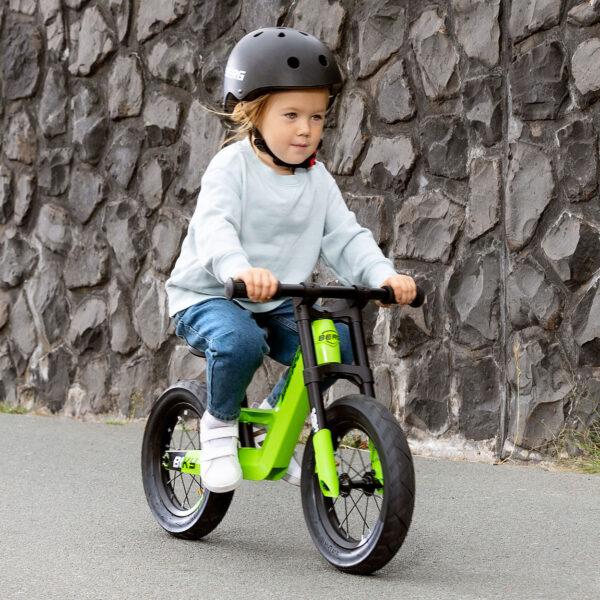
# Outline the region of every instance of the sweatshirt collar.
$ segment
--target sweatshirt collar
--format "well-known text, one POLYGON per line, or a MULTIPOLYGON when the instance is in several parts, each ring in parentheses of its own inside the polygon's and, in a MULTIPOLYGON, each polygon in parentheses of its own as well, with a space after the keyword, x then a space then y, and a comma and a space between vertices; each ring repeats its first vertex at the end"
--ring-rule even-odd
POLYGON ((250 155, 250 160, 253 168, 259 170, 262 175, 277 185, 289 187, 294 187, 300 185, 305 179, 307 175, 307 169, 297 169, 294 175, 282 175, 278 173, 273 169, 261 161, 255 153, 248 138, 245 138, 240 142, 245 152, 250 155))

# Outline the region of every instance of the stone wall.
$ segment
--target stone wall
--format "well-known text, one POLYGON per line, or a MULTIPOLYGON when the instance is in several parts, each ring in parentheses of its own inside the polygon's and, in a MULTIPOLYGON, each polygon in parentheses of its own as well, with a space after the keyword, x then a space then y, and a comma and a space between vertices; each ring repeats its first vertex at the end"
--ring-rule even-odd
MULTIPOLYGON (((421 309, 368 309, 365 316, 378 396, 404 423, 414 443, 505 455, 547 448, 565 424, 584 427, 598 407, 600 395, 600 208, 598 200, 598 134, 600 119, 600 1, 560 0, 337 1, 75 0, 5 0, 0 10, 0 119, 0 401, 75 415, 108 411, 143 417, 161 389, 174 379, 201 375, 203 362, 190 355, 175 336, 167 314, 164 288, 192 213, 203 172, 225 133, 224 125, 202 105, 218 106, 225 60, 237 39, 260 26, 287 25, 316 34, 335 50, 348 81, 328 120, 322 156, 360 222, 371 228, 385 253, 404 271, 416 276, 428 293, 421 309)), ((249 391, 262 399, 283 368, 268 358, 249 391)), ((335 275, 319 265, 313 278, 322 283, 333 282, 335 275)))

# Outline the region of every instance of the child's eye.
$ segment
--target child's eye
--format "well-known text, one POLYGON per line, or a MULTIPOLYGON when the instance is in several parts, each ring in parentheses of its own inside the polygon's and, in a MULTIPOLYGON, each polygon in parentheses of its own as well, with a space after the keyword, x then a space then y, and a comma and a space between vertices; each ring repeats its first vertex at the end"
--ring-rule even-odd
POLYGON ((290 118, 296 115, 296 113, 291 112, 289 113, 288 113, 284 116, 289 117, 290 117, 290 118))

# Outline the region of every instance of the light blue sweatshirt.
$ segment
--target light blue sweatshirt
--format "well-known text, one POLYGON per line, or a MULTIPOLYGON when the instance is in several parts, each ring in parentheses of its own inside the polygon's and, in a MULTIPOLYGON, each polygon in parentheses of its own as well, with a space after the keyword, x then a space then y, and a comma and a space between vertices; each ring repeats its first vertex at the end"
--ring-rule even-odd
MULTIPOLYGON (((201 190, 178 258, 166 284, 170 316, 196 303, 215 297, 224 297, 224 284, 226 280, 251 267, 269 269, 280 282, 297 284, 310 281, 319 257, 334 271, 343 285, 359 284, 377 288, 388 277, 396 273, 392 262, 384 256, 369 230, 358 224, 354 213, 348 209, 335 180, 319 160, 311 169, 297 169, 294 175, 281 175, 257 158, 247 138, 224 147, 212 158, 201 180, 201 190)), ((235 299, 241 306, 257 313, 272 310, 286 299, 261 302, 235 299)))

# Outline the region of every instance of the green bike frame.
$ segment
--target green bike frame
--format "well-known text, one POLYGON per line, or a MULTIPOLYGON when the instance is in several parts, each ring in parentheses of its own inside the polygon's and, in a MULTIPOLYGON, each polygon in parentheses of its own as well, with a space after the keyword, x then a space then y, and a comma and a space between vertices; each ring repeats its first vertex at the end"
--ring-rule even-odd
MULTIPOLYGON (((288 373, 284 388, 274 409, 241 408, 240 422, 267 427, 267 434, 260 448, 241 447, 237 453, 245 480, 278 480, 285 474, 309 412, 309 404, 307 391, 303 377, 304 366, 301 348, 298 347, 288 373)), ((325 428, 317 431, 313 437, 317 473, 322 491, 327 496, 335 497, 339 496, 339 484, 330 430, 325 428)), ((341 363, 339 339, 334 323, 331 319, 320 319, 312 322, 312 328, 317 364, 341 363)), ((181 472, 200 475, 200 450, 172 452, 173 467, 180 468, 181 472)))

